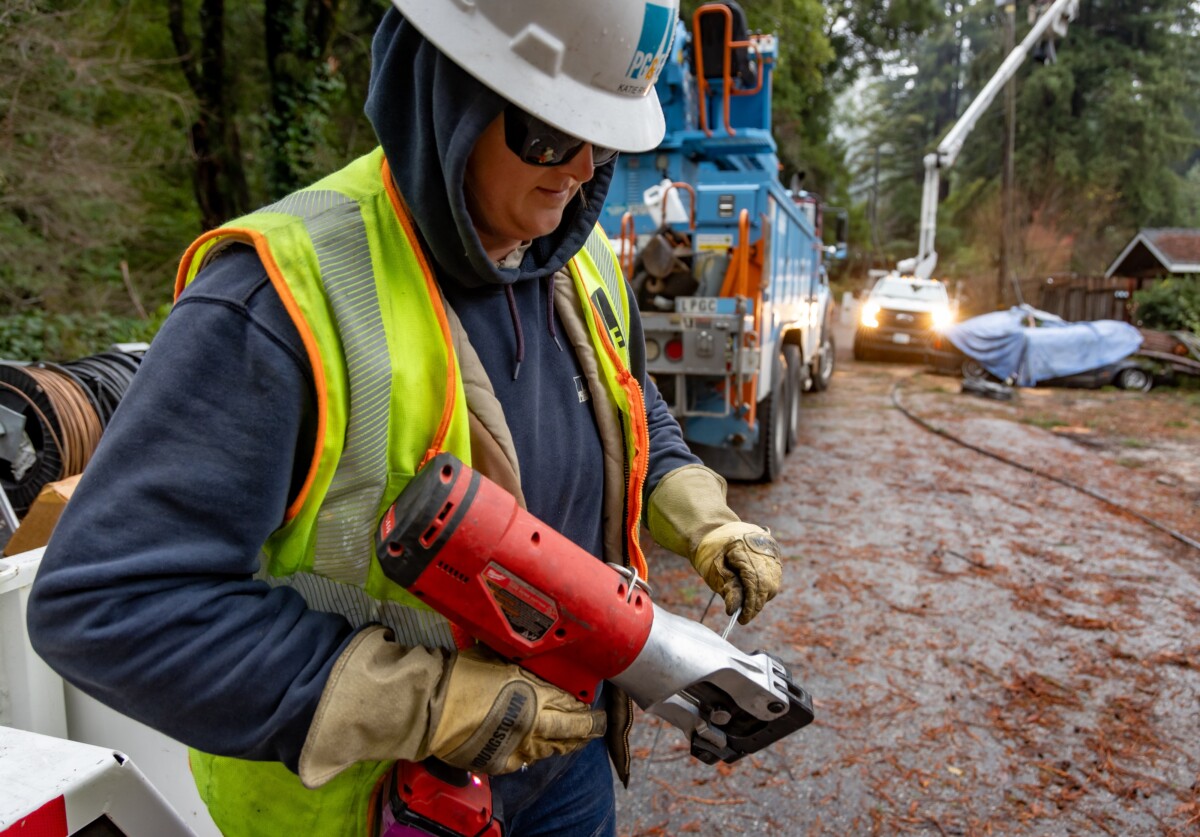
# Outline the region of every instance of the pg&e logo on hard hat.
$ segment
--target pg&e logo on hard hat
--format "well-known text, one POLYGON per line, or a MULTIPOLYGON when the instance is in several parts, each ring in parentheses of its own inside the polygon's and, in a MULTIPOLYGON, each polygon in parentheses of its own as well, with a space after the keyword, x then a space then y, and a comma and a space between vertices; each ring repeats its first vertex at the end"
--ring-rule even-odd
POLYGON ((676 17, 674 8, 647 3, 644 8, 644 16, 640 35, 623 83, 618 88, 618 92, 626 94, 645 95, 653 85, 669 53, 676 17))

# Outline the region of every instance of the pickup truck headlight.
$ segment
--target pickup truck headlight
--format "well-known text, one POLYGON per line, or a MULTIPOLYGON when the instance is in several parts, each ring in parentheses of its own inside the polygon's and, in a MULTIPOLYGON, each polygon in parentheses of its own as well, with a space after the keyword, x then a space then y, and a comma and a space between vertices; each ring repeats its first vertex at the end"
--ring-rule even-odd
POLYGON ((881 309, 879 303, 871 301, 867 301, 864 305, 861 311, 860 319, 863 326, 871 328, 876 328, 879 324, 877 317, 881 309))
POLYGON ((954 323, 955 318, 953 312, 947 307, 938 307, 933 309, 932 314, 932 320, 934 329, 939 332, 944 330, 954 323))

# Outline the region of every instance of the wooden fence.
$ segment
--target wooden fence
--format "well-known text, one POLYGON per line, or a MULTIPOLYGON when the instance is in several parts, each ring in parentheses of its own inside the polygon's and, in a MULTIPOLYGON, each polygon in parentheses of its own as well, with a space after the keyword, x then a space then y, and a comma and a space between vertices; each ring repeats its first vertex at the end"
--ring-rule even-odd
POLYGON ((1131 322, 1131 306, 1133 293, 1140 288, 1142 281, 1134 278, 1066 275, 1037 280, 1022 280, 1022 289, 1026 299, 1037 307, 1072 322, 1109 319, 1131 322))

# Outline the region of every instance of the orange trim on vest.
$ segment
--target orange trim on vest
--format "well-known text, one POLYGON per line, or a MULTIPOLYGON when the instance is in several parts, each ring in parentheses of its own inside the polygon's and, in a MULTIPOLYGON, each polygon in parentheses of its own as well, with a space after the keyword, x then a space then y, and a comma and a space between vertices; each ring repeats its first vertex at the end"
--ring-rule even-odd
MULTIPOLYGON (((639 383, 625 365, 612 343, 607 328, 599 327, 595 329, 601 337, 602 344, 611 361, 618 370, 618 381, 624 390, 631 407, 630 414, 635 450, 633 460, 630 464, 629 483, 626 487, 628 519, 627 542, 630 561, 642 579, 648 579, 648 566, 638 538, 641 517, 642 491, 648 470, 648 454, 649 444, 643 394, 639 383), (638 405, 641 409, 634 409, 634 405, 638 405)), ((602 325, 604 321, 594 303, 589 299, 593 322, 602 325)), ((582 272, 573 258, 572 264, 577 274, 582 272)))
POLYGON ((279 297, 297 329, 306 350, 312 369, 317 401, 318 419, 312 460, 304 481, 296 497, 285 512, 285 522, 291 521, 300 511, 314 482, 321 456, 326 427, 328 398, 324 370, 315 336, 303 315, 289 287, 272 255, 265 236, 258 231, 238 228, 218 228, 205 233, 190 246, 182 258, 176 281, 175 299, 181 294, 186 284, 187 274, 198 250, 205 243, 216 238, 230 238, 253 245, 279 297))
MULTIPOLYGON (((381 175, 389 198, 397 218, 409 240, 420 264, 425 278, 429 299, 438 321, 446 347, 447 364, 446 396, 440 422, 432 443, 420 462, 418 469, 422 468, 435 456, 442 451, 445 438, 449 431, 456 400, 457 374, 454 349, 448 319, 443 305, 440 291, 415 231, 410 213, 392 178, 386 156, 382 163, 381 175)), ((448 620, 451 635, 458 649, 470 648, 476 644, 475 638, 457 623, 448 620)))
MULTIPOLYGON (((630 411, 635 437, 635 455, 630 472, 630 484, 628 488, 629 529, 628 534, 631 562, 644 579, 649 579, 648 565, 641 548, 638 536, 642 511, 642 492, 648 471, 648 429, 645 416, 644 395, 639 383, 628 369, 622 368, 618 378, 626 392, 626 397, 641 408, 630 411)), ((615 356, 615 350, 608 344, 609 353, 615 356)))
POLYGON ((382 178, 395 214, 410 242, 422 269, 430 301, 438 321, 447 350, 446 396, 440 422, 430 447, 421 460, 419 468, 443 450, 444 441, 450 426, 456 399, 457 374, 455 356, 449 324, 443 304, 440 291, 415 231, 410 213, 392 178, 386 156, 382 163, 382 178))

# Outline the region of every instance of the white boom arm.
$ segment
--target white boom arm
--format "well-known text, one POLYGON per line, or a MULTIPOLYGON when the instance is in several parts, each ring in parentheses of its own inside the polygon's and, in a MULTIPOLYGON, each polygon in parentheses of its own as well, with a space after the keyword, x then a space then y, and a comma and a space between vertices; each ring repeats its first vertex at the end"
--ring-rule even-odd
POLYGON ((900 262, 897 268, 904 273, 911 273, 921 278, 930 278, 936 266, 937 256, 934 246, 941 169, 951 167, 957 159, 965 139, 1001 89, 1015 74, 1034 47, 1051 27, 1059 37, 1065 36, 1069 22, 1076 17, 1079 0, 1055 0, 1034 24, 1027 36, 1012 51, 940 143, 935 152, 924 156, 925 174, 920 218, 919 251, 917 257, 900 262))

